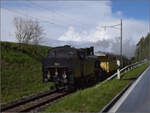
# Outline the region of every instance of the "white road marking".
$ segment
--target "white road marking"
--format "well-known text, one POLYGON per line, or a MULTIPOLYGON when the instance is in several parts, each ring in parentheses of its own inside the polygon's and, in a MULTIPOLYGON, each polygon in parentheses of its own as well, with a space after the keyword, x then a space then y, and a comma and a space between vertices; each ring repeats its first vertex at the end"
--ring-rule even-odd
POLYGON ((125 100, 131 92, 142 78, 145 73, 150 69, 150 65, 142 74, 133 84, 125 93, 125 94, 122 95, 122 96, 118 101, 109 111, 111 113, 115 113, 125 100))

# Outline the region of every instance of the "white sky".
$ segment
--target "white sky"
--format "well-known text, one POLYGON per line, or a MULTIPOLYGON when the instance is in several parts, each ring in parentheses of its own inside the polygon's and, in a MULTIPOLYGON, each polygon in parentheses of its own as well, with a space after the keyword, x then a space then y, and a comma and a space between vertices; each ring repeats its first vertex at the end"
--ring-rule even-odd
POLYGON ((23 6, 25 7, 13 7, 1 8, 1 41, 16 41, 14 34, 15 29, 13 23, 13 18, 17 16, 21 17, 26 18, 36 17, 45 31, 45 38, 42 43, 43 44, 51 46, 58 46, 66 44, 70 44, 76 47, 83 47, 94 46, 96 50, 112 52, 119 53, 119 48, 120 44, 119 43, 120 31, 115 29, 108 29, 104 30, 101 26, 108 25, 114 25, 120 23, 120 18, 124 19, 123 20, 123 37, 124 49, 123 51, 126 56, 132 56, 134 52, 135 46, 134 46, 142 36, 146 36, 148 32, 148 27, 149 23, 147 21, 139 20, 132 18, 124 18, 123 13, 119 11, 112 13, 111 1, 103 2, 79 2, 75 3, 69 2, 64 3, 62 2, 51 2, 51 4, 44 2, 37 2, 33 1, 34 5, 40 5, 42 8, 23 6), (50 7, 49 10, 43 7, 50 7))

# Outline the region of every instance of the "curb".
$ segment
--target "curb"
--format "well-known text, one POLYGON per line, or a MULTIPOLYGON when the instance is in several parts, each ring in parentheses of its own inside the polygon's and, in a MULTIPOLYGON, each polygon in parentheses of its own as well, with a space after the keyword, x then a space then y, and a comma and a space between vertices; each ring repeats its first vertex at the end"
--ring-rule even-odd
POLYGON ((99 113, 105 113, 109 111, 120 98, 129 88, 134 82, 135 81, 139 78, 140 74, 141 76, 142 74, 149 66, 147 68, 142 71, 142 72, 138 74, 136 80, 129 81, 131 82, 118 94, 107 104, 105 105, 99 113))

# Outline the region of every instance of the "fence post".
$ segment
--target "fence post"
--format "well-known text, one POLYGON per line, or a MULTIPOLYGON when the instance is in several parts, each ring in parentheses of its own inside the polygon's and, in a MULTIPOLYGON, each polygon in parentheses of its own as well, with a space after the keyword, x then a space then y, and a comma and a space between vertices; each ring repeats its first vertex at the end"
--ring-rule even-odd
POLYGON ((117 72, 117 79, 120 79, 120 69, 118 67, 117 72))
POLYGON ((121 61, 117 60, 118 69, 117 70, 117 79, 120 79, 120 62, 121 61))

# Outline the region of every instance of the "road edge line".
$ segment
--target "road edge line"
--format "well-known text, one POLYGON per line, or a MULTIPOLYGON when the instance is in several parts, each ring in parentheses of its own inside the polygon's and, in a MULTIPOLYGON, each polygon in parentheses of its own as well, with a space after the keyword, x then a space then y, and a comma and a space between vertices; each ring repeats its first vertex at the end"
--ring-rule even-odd
MULTIPOLYGON (((130 81, 130 83, 120 92, 107 104, 103 107, 99 113, 101 113, 108 112, 116 103, 123 95, 133 84, 134 83, 141 77, 143 77, 140 75, 143 75, 150 67, 149 65, 145 70, 144 70, 138 75, 136 80, 130 81)), ((135 84, 135 86, 136 86, 136 85, 135 84)))

